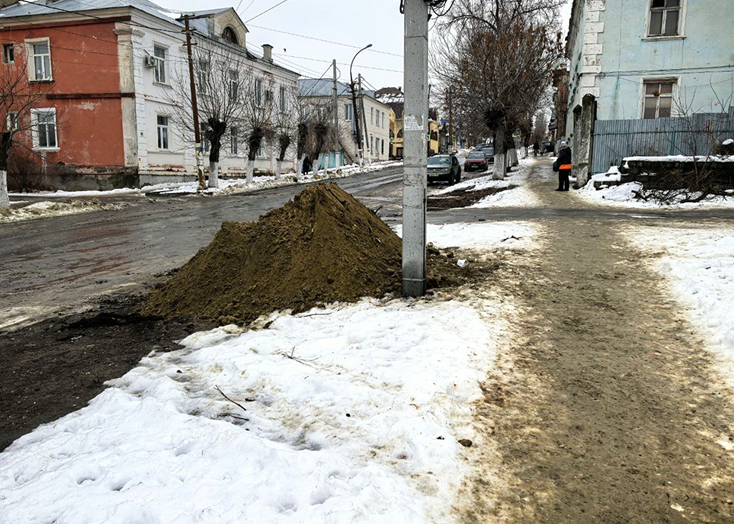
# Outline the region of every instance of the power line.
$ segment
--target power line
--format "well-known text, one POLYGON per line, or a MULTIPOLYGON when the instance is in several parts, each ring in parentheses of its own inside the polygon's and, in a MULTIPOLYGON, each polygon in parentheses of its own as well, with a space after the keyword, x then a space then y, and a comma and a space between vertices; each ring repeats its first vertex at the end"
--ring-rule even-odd
MULTIPOLYGON (((355 67, 359 67, 364 69, 368 69, 382 71, 392 72, 399 73, 403 73, 403 71, 390 69, 366 66, 355 64, 355 67)), ((285 55, 291 57, 289 58, 304 60, 319 62, 330 63, 331 61, 323 59, 319 59, 308 57, 304 57, 292 55, 285 55)), ((275 56, 282 57, 283 55, 279 53, 274 53, 275 56)))
MULTIPOLYGON (((361 46, 353 45, 335 41, 289 32, 255 25, 250 26, 252 27, 297 37, 341 46, 354 49, 361 49, 361 46)), ((403 55, 381 51, 371 48, 366 51, 401 58, 403 58, 403 55)))
POLYGON ((255 16, 247 20, 245 23, 248 23, 253 20, 263 15, 272 10, 285 3, 290 0, 283 0, 262 12, 255 16))

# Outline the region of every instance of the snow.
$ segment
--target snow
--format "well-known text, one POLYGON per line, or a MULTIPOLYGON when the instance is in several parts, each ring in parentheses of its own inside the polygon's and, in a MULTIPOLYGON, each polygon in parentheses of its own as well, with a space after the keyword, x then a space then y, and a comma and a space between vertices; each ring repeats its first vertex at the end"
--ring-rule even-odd
POLYGON ((505 332, 501 314, 486 324, 481 313, 509 307, 497 302, 475 299, 473 305, 455 301, 363 301, 355 305, 313 311, 299 316, 273 314, 269 328, 244 332, 232 326, 194 334, 183 341, 184 350, 163 354, 152 354, 85 407, 18 439, 0 457, 0 521, 67 524, 116 523, 374 523, 408 523, 453 522, 452 509, 470 469, 458 440, 468 438, 481 447, 483 438, 472 431, 473 402, 483 397, 479 384, 493 366, 496 345, 505 332), (217 389, 246 408, 246 412, 226 400, 217 389))
MULTIPOLYGON (((54 202, 48 201, 37 202, 21 208, 9 208, 0 210, 0 223, 15 222, 34 219, 77 214, 103 210, 116 210, 127 206, 123 204, 104 204, 97 200, 90 200, 88 201, 54 202)), ((17 204, 15 201, 10 204, 17 204)))
POLYGON ((734 323, 731 318, 734 307, 734 227, 690 227, 644 228, 631 228, 626 231, 626 236, 632 243, 650 254, 651 263, 672 291, 676 298, 684 308, 684 312, 693 325, 698 327, 707 340, 709 349, 717 355, 722 373, 734 387, 734 323))
POLYGON ((470 191, 476 191, 491 188, 505 188, 513 185, 517 187, 494 194, 486 197, 470 207, 475 208, 504 207, 535 207, 539 202, 527 185, 528 168, 532 162, 530 159, 523 159, 517 167, 503 180, 493 180, 491 170, 484 175, 477 178, 467 179, 457 184, 443 188, 434 194, 440 195, 462 189, 470 191))
MULTIPOLYGON (((694 162, 694 156, 674 155, 671 156, 633 156, 624 158, 623 161, 626 164, 631 161, 658 162, 694 162)), ((734 156, 717 156, 715 155, 705 156, 700 155, 695 157, 695 161, 702 162, 734 162, 734 156)))
POLYGON ((605 182, 617 182, 621 181, 621 174, 617 166, 611 166, 607 173, 593 175, 591 178, 592 181, 605 182))
MULTIPOLYGON (((378 162, 362 167, 354 164, 335 169, 304 175, 297 177, 293 174, 284 174, 279 177, 273 175, 256 177, 249 185, 245 179, 219 179, 219 188, 205 190, 200 193, 221 196, 246 193, 265 189, 290 185, 310 183, 316 181, 343 178, 362 173, 376 172, 387 168, 401 166, 402 162, 388 161, 390 162, 378 162)), ((149 185, 142 188, 125 188, 101 191, 64 191, 29 193, 12 193, 10 195, 28 197, 80 197, 103 196, 139 195, 147 193, 154 193, 170 195, 199 193, 197 180, 189 182, 165 183, 149 185)))
POLYGON ((734 143, 734 139, 727 139, 721 144, 725 146, 733 145, 734 143))
POLYGON ((632 208, 682 210, 693 209, 730 208, 734 207, 734 197, 712 196, 700 202, 673 203, 665 205, 651 200, 645 201, 635 197, 644 187, 640 182, 632 182, 610 187, 603 187, 597 190, 594 189, 593 181, 589 181, 581 190, 573 193, 575 195, 591 203, 608 206, 632 208))
MULTIPOLYGON (((536 231, 536 226, 530 222, 514 221, 501 222, 436 224, 427 224, 427 241, 440 248, 464 248, 481 250, 502 249, 532 249, 538 246, 535 241, 536 231)), ((402 236, 402 225, 394 226, 397 235, 402 236)))

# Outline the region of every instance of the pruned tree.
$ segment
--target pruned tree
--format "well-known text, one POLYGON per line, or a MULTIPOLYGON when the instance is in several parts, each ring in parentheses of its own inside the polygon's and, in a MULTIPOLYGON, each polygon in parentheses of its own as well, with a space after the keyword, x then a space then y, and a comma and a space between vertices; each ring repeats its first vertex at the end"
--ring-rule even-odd
POLYGON ((298 104, 298 92, 297 88, 281 88, 274 117, 274 139, 276 151, 276 176, 280 176, 282 172, 282 164, 289 150, 298 143, 299 129, 298 104))
POLYGON ((464 132, 470 135, 492 135, 495 140, 495 175, 499 178, 504 177, 507 169, 506 153, 514 148, 513 134, 529 115, 535 113, 545 92, 551 83, 551 67, 562 54, 559 29, 559 8, 565 0, 457 0, 448 15, 439 22, 442 26, 435 41, 432 65, 437 78, 454 87, 454 98, 460 121, 468 128, 464 132))
POLYGON ((44 133, 35 135, 40 145, 46 147, 53 147, 58 144, 45 142, 51 137, 54 142, 57 136, 56 127, 57 120, 46 122, 39 122, 40 114, 33 115, 32 109, 44 106, 45 97, 49 89, 48 84, 29 84, 27 65, 22 54, 16 52, 14 62, 4 64, 0 76, 0 117, 3 131, 0 137, 0 208, 6 208, 10 206, 7 180, 9 160, 15 155, 25 154, 32 151, 33 139, 33 133, 39 133, 39 124, 43 126, 44 133), (47 129, 53 132, 46 134, 47 129))
POLYGON ((305 154, 314 161, 318 160, 320 154, 332 150, 336 150, 341 147, 339 141, 340 132, 335 132, 333 112, 334 108, 331 102, 303 105, 297 126, 298 146, 298 154, 300 159, 305 154))
MULTIPOLYGON (((200 130, 202 140, 208 144, 209 160, 209 188, 218 188, 218 175, 221 150, 226 134, 234 130, 236 137, 245 120, 247 103, 252 94, 252 69, 243 57, 237 53, 224 51, 220 48, 214 49, 207 46, 205 41, 199 41, 193 60, 200 130)), ((175 69, 173 87, 168 97, 168 102, 175 108, 173 119, 177 124, 176 128, 185 143, 193 143, 194 132, 194 120, 192 110, 192 102, 187 66, 175 69)))
POLYGON ((246 96, 244 102, 244 117, 243 128, 248 148, 247 182, 251 184, 254 174, 254 165, 258 154, 268 141, 272 139, 275 133, 273 110, 274 104, 273 81, 250 76, 246 85, 246 96))

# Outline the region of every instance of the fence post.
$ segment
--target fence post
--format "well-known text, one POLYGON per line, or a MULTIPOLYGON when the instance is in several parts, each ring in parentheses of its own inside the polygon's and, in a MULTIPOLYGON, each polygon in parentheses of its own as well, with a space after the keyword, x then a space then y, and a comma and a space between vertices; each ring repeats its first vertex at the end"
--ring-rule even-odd
POLYGON ((669 156, 674 156, 676 139, 676 132, 674 129, 672 132, 669 152, 669 156))

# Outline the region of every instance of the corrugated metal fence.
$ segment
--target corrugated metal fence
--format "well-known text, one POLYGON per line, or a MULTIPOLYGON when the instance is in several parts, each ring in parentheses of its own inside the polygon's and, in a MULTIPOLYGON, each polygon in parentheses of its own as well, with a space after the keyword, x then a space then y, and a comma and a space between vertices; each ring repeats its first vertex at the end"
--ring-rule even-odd
POLYGON ((607 172, 610 165, 618 165, 624 157, 635 156, 704 155, 713 152, 714 145, 727 138, 734 138, 734 108, 727 114, 697 114, 690 117, 674 118, 623 120, 596 120, 594 128, 592 174, 607 172))

